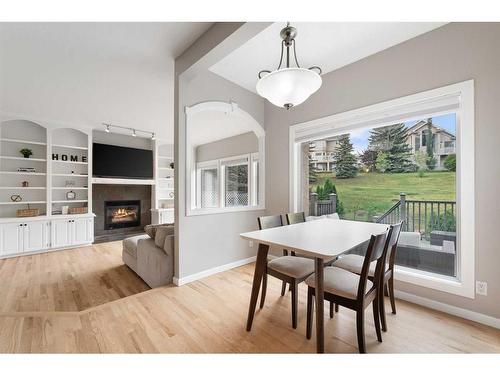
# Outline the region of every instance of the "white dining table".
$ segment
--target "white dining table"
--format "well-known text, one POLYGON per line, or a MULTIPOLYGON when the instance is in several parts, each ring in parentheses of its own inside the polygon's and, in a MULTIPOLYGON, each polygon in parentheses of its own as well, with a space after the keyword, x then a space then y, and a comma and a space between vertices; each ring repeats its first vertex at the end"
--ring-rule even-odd
POLYGON ((241 238, 259 243, 257 254, 247 321, 247 331, 251 330, 261 283, 263 276, 266 271, 267 257, 270 245, 293 251, 298 255, 308 256, 315 259, 315 281, 316 289, 315 293, 316 305, 316 344, 318 353, 324 353, 324 294, 323 275, 324 261, 334 258, 369 240, 371 236, 383 233, 389 229, 389 225, 374 223, 324 218, 290 225, 255 231, 240 234, 241 238))

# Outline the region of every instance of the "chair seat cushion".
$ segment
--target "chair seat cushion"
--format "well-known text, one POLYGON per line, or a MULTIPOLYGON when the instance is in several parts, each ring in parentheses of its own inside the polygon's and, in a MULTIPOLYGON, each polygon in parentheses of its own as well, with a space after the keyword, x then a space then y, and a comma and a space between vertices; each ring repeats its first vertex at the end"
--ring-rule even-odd
MULTIPOLYGON (((324 267, 324 291, 336 295, 350 299, 356 299, 357 295, 360 276, 356 274, 338 267, 324 267)), ((306 279, 305 282, 308 286, 315 288, 315 273, 306 279)), ((366 290, 370 290, 373 286, 373 283, 367 279, 366 290)))
POLYGON ((268 262, 268 268, 294 278, 303 278, 309 275, 314 272, 314 260, 302 257, 296 256, 281 256, 283 257, 276 258, 268 262))
MULTIPOLYGON (((343 256, 333 263, 333 267, 338 267, 357 274, 360 274, 361 272, 364 260, 364 257, 359 255, 353 254, 348 254, 343 256)), ((370 265, 369 276, 374 276, 375 272, 376 265, 376 261, 373 261, 370 265)))

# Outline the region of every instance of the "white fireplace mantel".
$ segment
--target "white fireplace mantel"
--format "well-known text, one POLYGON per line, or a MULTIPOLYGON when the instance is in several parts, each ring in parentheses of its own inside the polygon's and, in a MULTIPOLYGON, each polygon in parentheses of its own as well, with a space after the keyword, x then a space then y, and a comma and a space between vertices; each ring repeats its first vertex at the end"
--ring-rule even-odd
POLYGON ((91 180, 92 184, 109 184, 130 185, 155 185, 155 180, 151 179, 131 179, 109 178, 101 178, 95 177, 91 180))

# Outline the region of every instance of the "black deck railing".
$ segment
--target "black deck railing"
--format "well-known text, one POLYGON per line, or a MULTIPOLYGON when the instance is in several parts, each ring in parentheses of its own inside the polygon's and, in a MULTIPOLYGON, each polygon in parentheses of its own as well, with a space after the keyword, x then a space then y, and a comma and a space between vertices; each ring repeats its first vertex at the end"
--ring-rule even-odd
POLYGON ((452 231, 456 231, 456 201, 422 200, 406 200, 406 194, 401 194, 398 202, 382 215, 375 220, 379 223, 392 224, 402 221, 404 222, 403 227, 404 231, 420 232, 427 237, 432 230, 452 231))

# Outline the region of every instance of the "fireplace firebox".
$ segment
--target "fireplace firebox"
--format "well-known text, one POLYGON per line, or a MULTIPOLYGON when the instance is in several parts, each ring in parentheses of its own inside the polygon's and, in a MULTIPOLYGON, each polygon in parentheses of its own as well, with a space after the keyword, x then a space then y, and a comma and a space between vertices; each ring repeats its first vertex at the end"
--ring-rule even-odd
POLYGON ((104 206, 105 218, 104 229, 108 230, 121 228, 141 226, 140 216, 141 217, 140 200, 128 200, 126 201, 105 201, 104 206))

